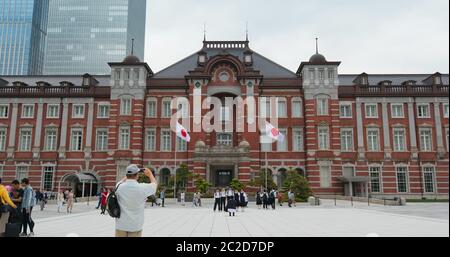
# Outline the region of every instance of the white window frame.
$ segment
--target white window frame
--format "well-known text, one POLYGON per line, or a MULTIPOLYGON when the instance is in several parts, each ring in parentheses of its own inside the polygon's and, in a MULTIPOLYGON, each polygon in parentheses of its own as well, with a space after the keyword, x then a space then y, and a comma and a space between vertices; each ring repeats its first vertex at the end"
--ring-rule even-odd
POLYGON ((374 193, 383 193, 382 174, 382 167, 377 165, 376 166, 372 165, 368 167, 369 169, 370 184, 371 192, 374 193), (378 178, 377 176, 378 182, 378 191, 373 191, 374 177, 371 175, 375 173, 378 173, 378 178))
POLYGON ((433 166, 428 165, 423 167, 422 166, 423 188, 423 192, 426 194, 432 194, 436 193, 437 188, 436 173, 436 168, 433 166), (426 173, 431 173, 432 175, 432 179, 433 191, 428 191, 427 188, 426 173))
POLYGON ((216 145, 221 146, 233 146, 233 134, 231 133, 217 133, 216 136, 216 145))
POLYGON ((70 151, 73 152, 82 152, 83 150, 84 142, 84 132, 82 128, 72 128, 70 134, 70 151), (79 142, 75 142, 74 138, 75 134, 75 132, 80 132, 81 139, 79 142), (76 148, 75 146, 80 146, 76 148), (79 143, 80 145, 77 144, 79 143), (76 144, 78 145, 75 145, 76 144))
POLYGON ((0 127, 0 151, 4 151, 6 150, 7 140, 7 132, 8 132, 6 127, 0 127))
POLYGON ((405 113, 404 113, 405 111, 404 104, 399 103, 397 104, 391 104, 391 114, 392 118, 405 118, 405 113), (396 108, 399 107, 401 108, 401 115, 397 115, 399 114, 395 111, 395 107, 396 108))
POLYGON ((449 118, 449 103, 443 103, 443 114, 444 118, 449 118))
POLYGON ((450 142, 449 127, 446 127, 445 130, 445 134, 446 144, 447 152, 449 152, 450 150, 450 142))
POLYGON ((172 150, 172 133, 170 129, 162 129, 161 131, 160 151, 163 152, 171 152, 172 150), (166 146, 165 141, 166 137, 168 140, 167 144, 166 146))
POLYGON ((293 128, 292 131, 292 140, 293 152, 303 152, 304 150, 304 142, 303 129, 301 128, 293 128))
POLYGON ((130 98, 123 98, 121 99, 120 100, 120 116, 131 116, 132 114, 132 99, 130 98))
POLYGON ((366 103, 365 105, 364 103, 365 109, 365 118, 371 119, 375 119, 379 118, 378 108, 378 104, 374 103, 366 103), (375 113, 371 113, 373 112, 368 110, 373 110, 374 112, 375 113), (373 108, 374 106, 374 109, 370 109, 373 108))
POLYGON ((107 152, 109 143, 108 144, 109 139, 108 128, 99 128, 97 129, 96 130, 96 151, 99 152, 107 152), (105 138, 103 133, 107 134, 105 138), (106 137, 106 142, 103 142, 103 139, 104 141, 106 137), (102 134, 102 135, 100 134, 101 132, 102 134), (103 147, 100 147, 101 146, 103 147))
POLYGON ((331 188, 332 186, 332 177, 331 173, 332 173, 330 165, 320 165, 319 168, 320 184, 320 188, 331 188), (327 169, 326 172, 326 176, 322 176, 325 174, 325 168, 327 169))
POLYGON ((301 98, 293 98, 291 102, 292 108, 291 106, 292 118, 302 118, 303 116, 303 100, 302 102, 301 98), (296 106, 298 103, 298 108, 296 108, 296 106))
POLYGON ((396 179, 396 188, 398 193, 409 193, 409 187, 410 189, 409 183, 408 168, 409 167, 402 165, 395 167, 396 179), (400 192, 399 184, 399 174, 402 173, 405 175, 405 182, 406 191, 404 192, 400 192), (403 171, 399 171, 399 169, 404 169, 403 171))
POLYGON ((15 178, 19 181, 20 181, 24 178, 27 178, 29 175, 29 166, 27 165, 22 165, 18 164, 16 168, 16 173, 15 178), (21 175, 19 177, 19 174, 23 174, 21 175))
POLYGON ((108 119, 110 116, 110 104, 108 103, 98 103, 97 106, 97 118, 102 119, 108 119), (106 113, 104 113, 104 109, 102 108, 106 108, 106 113))
POLYGON ((288 117, 287 112, 287 100, 284 98, 278 98, 277 101, 277 117, 280 118, 286 118, 288 117))
POLYGON ((419 135, 420 151, 425 152, 432 152, 433 150, 433 133, 432 128, 419 128, 419 135), (429 132, 429 135, 428 142, 425 142, 425 138, 424 135, 421 134, 424 132, 429 132), (430 144, 425 144, 425 143, 429 143, 430 144))
POLYGON ((317 127, 317 146, 319 151, 325 151, 330 150, 330 130, 329 126, 326 126, 322 125, 317 127), (326 133, 323 133, 324 130, 326 130, 326 133), (323 137, 323 136, 327 136, 324 139, 323 137), (325 139, 325 142, 322 140, 325 139))
POLYGON ((152 152, 156 151, 156 139, 157 141, 156 129, 154 128, 148 128, 150 129, 146 129, 145 148, 147 152, 152 152), (151 136, 153 137, 151 146, 150 143, 150 137, 151 136), (151 135, 150 135, 150 131, 153 134, 151 135))
POLYGON ((123 126, 119 127, 119 132, 118 134, 119 138, 118 143, 119 141, 119 150, 130 150, 131 140, 131 128, 128 126, 123 126))
POLYGON ((57 150, 58 144, 58 129, 55 127, 49 127, 45 129, 44 142, 44 151, 49 152, 53 152, 57 150), (53 135, 52 136, 53 140, 50 140, 50 136, 49 133, 51 132, 55 134, 53 135))
POLYGON ((329 102, 330 98, 328 97, 320 96, 316 98, 317 112, 317 116, 328 116, 329 114, 329 102))
POLYGON ((27 152, 31 151, 32 145, 33 133, 33 129, 28 127, 24 127, 26 128, 20 128, 19 133, 20 138, 19 139, 19 147, 18 151, 21 152, 27 152), (26 144, 25 144, 23 134, 25 132, 29 132, 28 139, 25 140, 26 142, 26 144))
POLYGON ((33 104, 23 104, 22 107, 22 113, 21 118, 34 118, 35 105, 33 104), (27 108, 31 108, 31 109, 30 113, 26 112, 26 110, 30 110, 27 108))
POLYGON ((367 151, 370 152, 379 152, 381 151, 380 140, 380 129, 378 128, 367 128, 366 133, 367 133, 366 137, 367 141, 367 151), (377 139, 375 143, 376 143, 375 145, 370 143, 372 140, 370 139, 374 137, 372 136, 370 136, 370 132, 376 132, 376 139, 377 139), (374 146, 376 146, 376 149, 370 147, 371 145, 374 146))
POLYGON ((47 109, 46 118, 49 119, 59 119, 59 115, 60 105, 58 104, 49 104, 47 105, 47 109), (54 108, 56 108, 56 113, 54 113, 54 108), (50 111, 53 110, 53 112, 50 111))
POLYGON ((4 173, 4 165, 0 163, 0 178, 3 178, 4 176, 3 177, 4 173))
POLYGON ((349 119, 353 118, 353 115, 352 110, 353 112, 352 104, 350 103, 341 103, 339 107, 340 117, 341 118, 345 119, 349 119), (348 117, 346 114, 347 113, 343 113, 343 109, 342 108, 344 107, 348 107, 349 115, 348 117))
POLYGON ((9 104, 0 104, 0 119, 7 119, 9 116, 9 104))
POLYGON ((289 136, 288 133, 288 129, 286 128, 279 128, 279 132, 285 136, 285 139, 282 141, 279 140, 276 142, 277 152, 288 152, 288 140, 289 136))
POLYGON ((158 111, 157 104, 158 103, 157 98, 149 98, 147 101, 146 113, 146 117, 151 118, 156 118, 157 116, 158 111), (150 112, 150 107, 152 103, 154 106, 153 113, 150 112))
POLYGON ((177 135, 176 140, 176 147, 178 152, 186 152, 187 150, 187 142, 179 137, 177 135))
POLYGON ((83 119, 85 116, 85 104, 73 104, 72 109, 72 118, 77 119, 83 119), (82 112, 83 113, 78 113, 77 111, 81 110, 77 108, 81 108, 82 112))
POLYGON ((422 103, 421 104, 417 104, 417 117, 421 119, 428 118, 430 118, 431 117, 430 104, 426 104, 422 103), (426 107, 427 112, 426 115, 423 115, 423 113, 421 113, 420 108, 422 107, 426 107))
POLYGON ((408 149, 406 137, 406 129, 404 128, 393 128, 393 137, 392 135, 393 141, 394 151, 397 152, 404 152, 408 151, 408 149), (397 132, 401 132, 403 135, 402 134, 402 139, 403 145, 399 144, 400 143, 399 138, 396 134, 397 132))
MULTIPOLYGON (((341 128, 340 132, 341 146, 341 152, 353 152, 355 151, 354 140, 353 128, 341 128), (349 145, 346 139, 345 141, 343 136, 345 132, 346 133, 347 133, 350 132, 350 143, 349 145), (344 143, 345 142, 347 143, 344 143), (345 146, 347 147, 344 147, 345 146)), ((347 137, 346 138, 347 140, 347 137)))
POLYGON ((42 174, 41 189, 44 191, 53 191, 54 187, 55 177, 55 166, 51 166, 47 165, 42 167, 42 174), (50 188, 46 188, 46 173, 50 173, 52 174, 52 178, 50 182, 50 188))
POLYGON ((164 118, 171 118, 172 112, 172 100, 167 98, 164 98, 161 103, 162 108, 161 109, 161 117, 164 118))

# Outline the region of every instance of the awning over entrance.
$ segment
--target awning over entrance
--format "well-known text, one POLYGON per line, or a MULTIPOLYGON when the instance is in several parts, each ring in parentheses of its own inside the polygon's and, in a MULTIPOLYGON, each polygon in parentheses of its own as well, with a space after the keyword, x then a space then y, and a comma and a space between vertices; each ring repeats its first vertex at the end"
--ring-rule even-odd
POLYGON ((77 174, 72 174, 67 177, 66 180, 70 180, 76 178, 81 183, 91 183, 95 184, 97 183, 97 179, 94 175, 87 173, 75 173, 77 174))

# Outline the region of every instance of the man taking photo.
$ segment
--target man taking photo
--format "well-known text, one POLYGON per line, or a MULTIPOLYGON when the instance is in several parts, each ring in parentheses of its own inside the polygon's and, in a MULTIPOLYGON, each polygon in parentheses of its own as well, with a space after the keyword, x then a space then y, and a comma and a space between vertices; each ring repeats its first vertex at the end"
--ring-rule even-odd
POLYGON ((157 182, 150 169, 144 169, 144 173, 150 180, 151 184, 138 183, 138 177, 141 170, 138 166, 133 164, 127 167, 126 173, 126 177, 118 183, 116 193, 121 212, 120 218, 116 219, 116 237, 141 237, 143 228, 145 204, 148 197, 155 194, 157 189, 157 182))

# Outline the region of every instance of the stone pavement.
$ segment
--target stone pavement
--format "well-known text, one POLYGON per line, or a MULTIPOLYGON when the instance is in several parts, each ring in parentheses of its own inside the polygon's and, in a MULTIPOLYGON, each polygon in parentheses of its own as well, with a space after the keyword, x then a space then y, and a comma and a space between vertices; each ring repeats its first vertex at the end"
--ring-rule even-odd
MULTIPOLYGON (((334 201, 325 200, 322 206, 312 207, 305 204, 299 205, 295 208, 282 207, 275 210, 258 210, 253 204, 243 212, 238 212, 236 217, 228 217, 226 213, 212 211, 212 206, 206 204, 201 208, 195 208, 190 205, 183 207, 170 204, 164 208, 147 207, 143 235, 147 237, 289 237, 363 237, 370 236, 393 237, 449 236, 449 203, 429 204, 409 204, 405 207, 369 206, 358 203, 352 208, 348 202, 339 201, 338 206, 334 206, 334 201)), ((110 237, 114 235, 114 220, 108 216, 99 215, 99 211, 95 210, 95 205, 88 206, 84 203, 80 203, 75 206, 73 214, 55 214, 56 206, 48 206, 41 214, 37 210, 33 216, 36 223, 36 236, 51 237, 80 236, 85 237, 110 237)))

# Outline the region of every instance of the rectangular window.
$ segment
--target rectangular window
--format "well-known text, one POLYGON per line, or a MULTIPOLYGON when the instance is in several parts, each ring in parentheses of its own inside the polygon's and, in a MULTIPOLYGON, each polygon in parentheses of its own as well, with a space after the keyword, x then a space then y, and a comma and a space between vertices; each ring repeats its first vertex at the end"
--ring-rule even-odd
POLYGON ((371 192, 374 193, 381 193, 381 168, 379 167, 369 167, 369 173, 371 180, 371 192))
POLYGON ((450 141, 449 132, 449 128, 446 128, 445 132, 446 134, 446 140, 447 152, 449 152, 450 150, 450 145, 449 147, 450 142, 449 139, 450 141))
POLYGON ((74 118, 84 118, 84 105, 73 105, 73 109, 72 116, 74 118))
POLYGON ((82 151, 83 143, 82 145, 83 139, 83 130, 81 129, 72 129, 71 136, 71 151, 82 151))
POLYGON ((46 166, 48 167, 44 167, 43 174, 43 182, 42 180, 43 190, 46 191, 53 191, 54 173, 54 167, 52 166, 46 166))
POLYGON ((443 104, 444 119, 445 118, 449 118, 449 105, 450 104, 447 103, 443 104))
POLYGON ((0 178, 4 178, 3 177, 4 166, 2 165, 0 165, 0 178))
POLYGON ((261 143, 261 151, 264 152, 272 152, 272 148, 273 144, 271 143, 261 143))
POLYGON ((395 128, 394 130, 394 134, 393 138, 394 142, 394 151, 399 152, 403 152, 407 150, 406 147, 406 134, 405 129, 401 128, 395 128))
POLYGON ((166 152, 172 151, 171 150, 171 131, 169 130, 163 130, 161 133, 161 151, 166 152))
POLYGON ((320 184, 321 188, 327 188, 331 187, 331 170, 330 166, 320 166, 320 184))
POLYGON ((130 146, 130 128, 128 127, 121 127, 119 130, 119 150, 129 150, 130 146))
POLYGON ((421 151, 432 151, 432 133, 431 129, 427 128, 422 128, 424 129, 420 129, 420 143, 421 151))
POLYGON ((22 181, 21 180, 28 177, 28 166, 17 166, 16 173, 16 178, 18 181, 22 181))
POLYGON ((317 115, 319 115, 323 116, 328 115, 328 99, 326 98, 321 98, 317 99, 317 115))
POLYGON ((5 151, 6 147, 6 136, 7 132, 6 128, 0 128, 0 151, 5 151))
POLYGON ((110 108, 109 104, 100 104, 98 105, 97 118, 109 118, 110 108))
POLYGON ((296 100, 292 102, 292 117, 295 118, 301 118, 302 116, 302 102, 300 100, 296 100))
POLYGON ((20 130, 20 138, 19 151, 31 151, 31 147, 32 141, 31 143, 32 137, 32 129, 30 128, 23 128, 21 129, 20 130))
POLYGON ((377 104, 365 104, 365 110, 366 118, 378 118, 378 108, 377 104))
POLYGON ((218 133, 217 136, 217 145, 231 146, 233 145, 232 134, 228 133, 218 133))
POLYGON ((287 152, 288 150, 288 140, 287 129, 279 129, 279 132, 285 136, 285 140, 280 141, 277 141, 277 151, 280 152, 287 152))
POLYGON ((319 72, 319 80, 322 81, 325 79, 325 71, 322 69, 320 69, 319 72))
POLYGON ((33 118, 34 116, 34 105, 23 105, 22 108, 22 118, 33 118))
POLYGON ((350 152, 354 151, 353 136, 353 129, 352 129, 345 128, 341 129, 341 150, 344 152, 350 152))
POLYGON ((171 100, 164 100, 163 103, 162 117, 165 118, 170 118, 172 114, 171 105, 171 100))
POLYGON ((156 149, 156 133, 155 129, 148 129, 146 133, 146 150, 149 151, 155 151, 156 149))
POLYGON ((56 151, 57 147, 57 129, 55 128, 47 128, 45 131, 45 136, 44 151, 56 151))
POLYGON ((97 129, 96 134, 96 150, 99 151, 107 151, 108 149, 108 130, 106 129, 97 129))
POLYGON ((327 127, 319 127, 318 132, 318 146, 319 150, 328 150, 329 148, 329 128, 327 127))
POLYGON ((371 152, 376 152, 380 151, 379 132, 379 130, 377 129, 368 129, 367 132, 367 139, 368 151, 371 152))
POLYGON ((315 78, 315 70, 313 69, 309 69, 309 76, 311 80, 314 80, 315 78))
POLYGON ((179 152, 183 152, 187 151, 187 142, 184 140, 178 137, 175 138, 177 138, 176 142, 177 146, 177 151, 179 152))
POLYGON ((398 194, 399 193, 407 193, 408 191, 407 171, 407 167, 396 167, 397 185, 398 194))
POLYGON ((53 105, 47 105, 47 118, 59 118, 59 105, 55 105, 57 104, 53 105))
POLYGON ((0 105, 0 118, 8 118, 9 110, 9 105, 0 105))
POLYGON ((434 167, 424 167, 423 170, 424 185, 424 189, 425 193, 434 193, 435 191, 435 172, 434 167))
POLYGON ((404 118, 404 108, 403 104, 392 104, 391 107, 391 112, 392 118, 404 118))
POLYGON ((334 80, 335 78, 335 73, 333 69, 329 69, 328 72, 328 79, 330 80, 334 80))
POLYGON ((293 151, 299 152, 304 150, 303 143, 304 145, 303 138, 303 133, 301 129, 293 129, 293 151))
POLYGON ((344 105, 340 105, 340 117, 343 118, 352 118, 352 106, 350 104, 346 104, 344 105))
POLYGON ((121 99, 120 111, 120 115, 124 116, 128 116, 131 115, 131 111, 132 101, 131 99, 121 99))
POLYGON ((278 100, 278 117, 281 118, 286 118, 287 116, 287 108, 286 101, 284 100, 278 100))
POLYGON ((427 104, 421 104, 417 106, 417 112, 418 118, 430 118, 430 112, 429 105, 427 104))
POLYGON ((156 118, 157 108, 156 109, 157 104, 156 100, 149 100, 147 103, 147 117, 152 118, 156 118))

